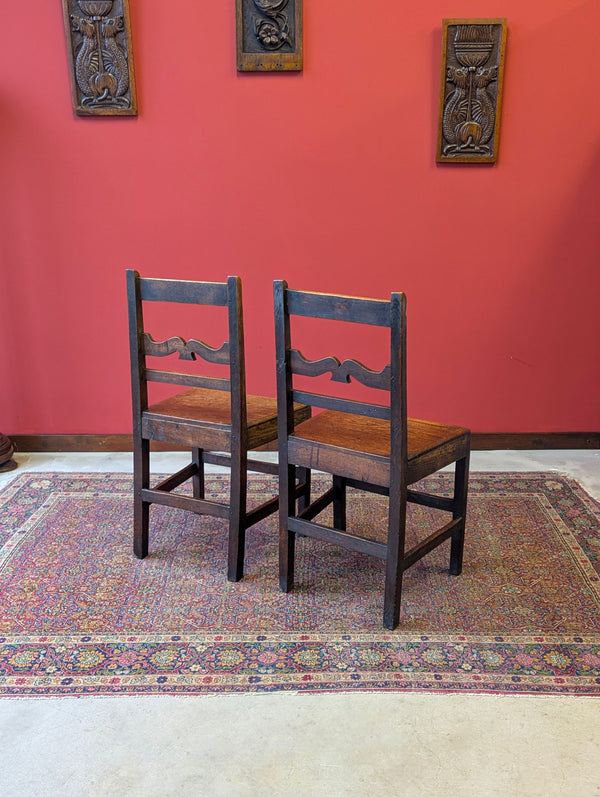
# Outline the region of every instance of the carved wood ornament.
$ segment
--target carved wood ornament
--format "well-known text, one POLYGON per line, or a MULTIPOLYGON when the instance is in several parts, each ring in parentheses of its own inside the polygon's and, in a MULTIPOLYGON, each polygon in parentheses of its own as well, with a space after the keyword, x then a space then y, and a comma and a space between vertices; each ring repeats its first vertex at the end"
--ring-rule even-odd
POLYGON ((445 19, 443 25, 440 102, 438 129, 437 162, 458 163, 494 163, 497 159, 507 25, 505 19, 445 19))
POLYGON ((237 66, 238 71, 301 71, 303 64, 302 37, 302 0, 236 0, 237 66))
POLYGON ((180 337, 172 337, 163 341, 155 341, 149 333, 144 333, 144 354, 148 356, 154 356, 163 357, 178 352, 179 359, 193 361, 199 356, 206 361, 229 366, 230 360, 230 350, 229 341, 225 341, 219 348, 214 348, 201 341, 194 339, 187 341, 180 337))
POLYGON ((128 0, 63 0, 63 11, 70 65, 72 99, 74 112, 79 115, 137 115, 137 103, 134 73, 128 0))
POLYGON ((14 451, 14 447, 10 439, 0 432, 0 473, 11 471, 17 468, 17 463, 12 458, 14 451))
POLYGON ((293 373, 302 375, 319 376, 327 373, 331 373, 331 381, 349 383, 353 379, 367 386, 390 391, 391 365, 386 365, 382 371, 374 371, 354 359, 347 359, 341 362, 336 356, 330 356, 317 360, 308 360, 299 350, 290 349, 290 364, 293 373))

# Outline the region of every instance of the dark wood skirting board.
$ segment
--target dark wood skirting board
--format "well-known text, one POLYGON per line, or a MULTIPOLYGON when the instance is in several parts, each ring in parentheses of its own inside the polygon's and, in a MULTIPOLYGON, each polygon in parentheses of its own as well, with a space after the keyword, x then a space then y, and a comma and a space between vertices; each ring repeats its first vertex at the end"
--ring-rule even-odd
MULTIPOLYGON (((600 432, 513 433, 472 433, 472 450, 547 450, 570 449, 600 449, 600 432)), ((132 436, 127 434, 100 435, 96 434, 66 435, 55 434, 53 435, 8 435, 14 445, 16 452, 124 452, 132 450, 132 436)), ((154 444, 154 450, 182 450, 169 444, 154 444)))
POLYGON ((472 433, 472 450, 549 450, 582 449, 600 449, 600 432, 555 432, 553 433, 472 433))

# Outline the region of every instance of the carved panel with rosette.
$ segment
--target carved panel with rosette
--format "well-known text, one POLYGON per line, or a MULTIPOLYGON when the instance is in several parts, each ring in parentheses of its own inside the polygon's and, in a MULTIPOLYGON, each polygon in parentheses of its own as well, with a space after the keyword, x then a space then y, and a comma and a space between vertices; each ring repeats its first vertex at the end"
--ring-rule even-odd
POLYGON ((302 33, 302 0, 236 0, 237 64, 238 71, 301 71, 303 64, 302 33))
POLYGON ((506 19, 444 19, 443 24, 440 103, 438 129, 437 162, 458 163, 493 163, 497 160, 507 25, 506 19))
POLYGON ((73 108, 76 114, 89 116, 98 115, 137 115, 137 105, 132 50, 128 0, 63 0, 63 11, 70 66, 71 85, 73 108))

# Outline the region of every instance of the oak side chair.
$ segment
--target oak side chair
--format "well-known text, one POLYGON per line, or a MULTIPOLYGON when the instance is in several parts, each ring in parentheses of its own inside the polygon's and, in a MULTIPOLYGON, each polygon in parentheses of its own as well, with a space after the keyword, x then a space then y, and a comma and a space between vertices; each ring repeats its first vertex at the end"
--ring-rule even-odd
POLYGON ((469 429, 407 418, 406 379, 406 299, 403 293, 392 293, 389 301, 289 290, 285 281, 274 282, 278 402, 279 408, 280 527, 279 560, 281 590, 293 590, 296 535, 311 537, 385 560, 385 580, 383 626, 392 630, 399 624, 403 571, 450 537, 450 574, 459 575, 462 569, 470 447, 469 429), (303 321, 303 340, 307 323, 317 324, 313 319, 328 319, 389 328, 390 362, 382 371, 373 371, 352 358, 342 361, 331 355, 315 361, 305 358, 299 349, 292 348, 292 318, 302 316, 314 321, 303 321), (346 491, 347 486, 389 496, 387 542, 372 541, 354 535, 346 529, 346 491), (352 379, 374 389, 388 399, 381 404, 355 400, 293 388, 299 377, 318 377, 328 373, 336 383, 350 383, 352 379), (405 550, 407 501, 450 512, 451 519, 409 550, 405 550), (296 468, 319 470, 332 475, 332 487, 302 509, 295 509, 294 484, 296 468), (410 487, 425 477, 455 462, 453 496, 433 495, 410 487), (292 410, 295 401, 324 410, 299 423, 292 410), (313 520, 329 505, 333 503, 333 525, 324 525, 313 520))
MULTIPOLYGON (((227 519, 229 523, 227 576, 230 581, 238 581, 243 575, 246 529, 277 510, 277 497, 249 511, 247 507, 247 468, 272 475, 277 475, 277 464, 248 460, 248 451, 277 440, 277 399, 246 394, 241 282, 238 277, 229 277, 226 283, 141 278, 136 270, 127 269, 127 284, 132 390, 134 470, 134 553, 139 558, 147 557, 149 538, 149 506, 154 503, 227 519), (222 307, 228 318, 228 338, 218 349, 198 340, 174 336, 158 342, 145 330, 143 308, 147 301, 222 307), (191 449, 191 464, 150 488, 150 441, 162 441, 191 449), (176 371, 176 362, 170 370, 147 367, 146 357, 165 357, 177 353, 180 360, 195 361, 199 358, 225 367, 227 378, 176 371), (229 503, 223 504, 204 498, 204 463, 229 466, 231 473, 229 503), (177 385, 186 389, 148 406, 148 385, 150 381, 177 385), (173 490, 192 479, 192 496, 173 490)), ((302 472, 303 481, 296 489, 301 505, 306 504, 310 488, 310 474, 302 472)), ((292 410, 296 421, 310 417, 310 407, 298 406, 292 410)))

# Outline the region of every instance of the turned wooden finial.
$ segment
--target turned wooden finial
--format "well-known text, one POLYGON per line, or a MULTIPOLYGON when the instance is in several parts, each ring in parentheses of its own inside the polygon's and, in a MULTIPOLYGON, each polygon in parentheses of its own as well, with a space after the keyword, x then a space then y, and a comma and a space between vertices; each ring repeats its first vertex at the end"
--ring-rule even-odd
POLYGON ((13 470, 17 467, 17 463, 12 458, 14 451, 14 447, 9 438, 4 435, 5 434, 0 433, 0 472, 5 472, 13 470))

